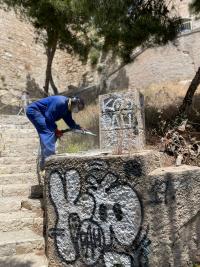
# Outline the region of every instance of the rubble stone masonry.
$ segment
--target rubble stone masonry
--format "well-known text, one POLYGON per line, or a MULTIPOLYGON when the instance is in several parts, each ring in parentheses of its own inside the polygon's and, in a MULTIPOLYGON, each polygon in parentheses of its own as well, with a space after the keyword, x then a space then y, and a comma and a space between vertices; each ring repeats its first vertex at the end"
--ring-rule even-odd
MULTIPOLYGON (((46 54, 42 43, 36 43, 34 29, 28 22, 24 22, 11 11, 7 12, 3 10, 0 10, 0 87, 0 102, 7 103, 16 101, 17 97, 21 95, 21 91, 26 89, 31 93, 31 97, 41 97, 40 89, 42 89, 44 85, 46 65, 46 54)), ((53 64, 53 68, 52 68, 54 80, 60 91, 66 90, 68 85, 72 84, 77 86, 81 80, 82 74, 86 71, 86 67, 75 57, 73 57, 65 52, 57 50, 53 64)))

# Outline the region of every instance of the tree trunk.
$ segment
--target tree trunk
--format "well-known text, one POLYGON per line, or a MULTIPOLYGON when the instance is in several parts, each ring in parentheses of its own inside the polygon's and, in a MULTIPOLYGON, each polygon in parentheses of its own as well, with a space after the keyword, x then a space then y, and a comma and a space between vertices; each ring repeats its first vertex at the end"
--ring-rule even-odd
POLYGON ((189 87, 185 96, 182 104, 179 109, 180 113, 185 114, 187 114, 192 104, 193 98, 194 95, 200 83, 200 66, 194 77, 189 87))
POLYGON ((46 75, 44 90, 47 95, 48 95, 49 89, 49 84, 51 84, 53 90, 56 95, 58 92, 57 88, 54 83, 53 81, 52 74, 52 65, 54 57, 56 51, 57 43, 57 37, 55 37, 55 38, 51 44, 49 43, 47 46, 46 52, 47 56, 47 60, 46 75))
POLYGON ((58 94, 58 90, 54 82, 52 75, 52 71, 51 70, 50 77, 50 83, 55 95, 58 94))

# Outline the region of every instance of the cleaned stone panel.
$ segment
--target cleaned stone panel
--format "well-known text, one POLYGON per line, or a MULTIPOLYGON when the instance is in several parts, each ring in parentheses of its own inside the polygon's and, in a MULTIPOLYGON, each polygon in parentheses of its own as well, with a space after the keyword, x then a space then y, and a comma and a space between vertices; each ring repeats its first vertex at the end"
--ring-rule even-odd
POLYGON ((144 148, 144 100, 143 95, 136 90, 135 90, 130 92, 131 91, 109 94, 100 96, 100 145, 101 149, 105 149, 115 151, 119 154, 126 152, 130 152, 136 149, 140 149, 144 148))

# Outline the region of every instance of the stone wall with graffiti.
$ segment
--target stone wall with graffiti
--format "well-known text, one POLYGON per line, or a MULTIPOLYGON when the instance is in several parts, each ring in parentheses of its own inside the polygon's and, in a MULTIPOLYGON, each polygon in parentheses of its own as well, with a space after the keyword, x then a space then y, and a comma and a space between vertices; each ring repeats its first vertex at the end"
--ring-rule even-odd
POLYGON ((49 267, 85 267, 89 266, 102 267, 164 267, 168 266, 185 267, 200 262, 200 168, 184 166, 177 168, 167 168, 157 169, 160 165, 159 154, 151 151, 146 151, 130 156, 105 156, 100 154, 93 156, 89 155, 60 156, 48 160, 45 186, 46 202, 47 226, 46 233, 49 267))
POLYGON ((126 151, 130 152, 134 149, 140 149, 144 147, 144 100, 143 95, 136 90, 123 92, 109 94, 100 96, 100 145, 101 149, 117 150, 118 154, 126 151))

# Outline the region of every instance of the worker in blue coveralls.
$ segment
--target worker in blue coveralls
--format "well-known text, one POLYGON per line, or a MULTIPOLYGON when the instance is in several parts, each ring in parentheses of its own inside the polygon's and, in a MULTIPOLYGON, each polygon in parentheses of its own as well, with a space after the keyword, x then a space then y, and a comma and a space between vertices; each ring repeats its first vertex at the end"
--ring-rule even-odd
POLYGON ((72 117, 72 112, 76 113, 84 109, 84 101, 77 97, 70 98, 63 96, 51 96, 44 98, 32 103, 28 106, 26 110, 26 114, 29 119, 35 127, 39 135, 41 147, 41 156, 40 169, 43 170, 44 168, 44 163, 46 158, 54 154, 55 154, 55 145, 57 138, 60 138, 63 134, 57 127, 55 122, 61 119, 63 119, 68 126, 72 129, 84 129, 79 126, 81 125, 76 124, 72 117))

